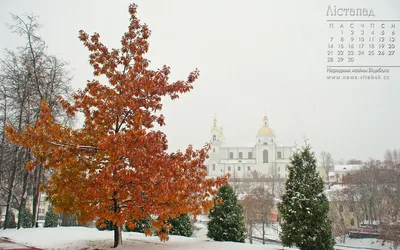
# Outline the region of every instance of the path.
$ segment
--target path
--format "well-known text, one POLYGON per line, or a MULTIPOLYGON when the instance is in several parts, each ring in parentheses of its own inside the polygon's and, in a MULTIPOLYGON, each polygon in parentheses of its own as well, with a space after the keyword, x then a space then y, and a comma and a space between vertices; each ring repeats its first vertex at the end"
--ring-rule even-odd
POLYGON ((13 242, 6 238, 0 238, 0 250, 40 250, 42 249, 32 247, 17 243, 13 242))

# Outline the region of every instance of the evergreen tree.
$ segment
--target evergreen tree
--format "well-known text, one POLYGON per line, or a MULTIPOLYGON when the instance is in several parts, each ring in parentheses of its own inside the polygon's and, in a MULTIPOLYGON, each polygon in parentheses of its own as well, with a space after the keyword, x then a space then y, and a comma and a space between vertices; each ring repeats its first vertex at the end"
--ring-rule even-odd
POLYGON ((241 206, 238 202, 237 195, 233 189, 230 185, 222 186, 214 199, 214 208, 210 212, 209 216, 211 221, 208 224, 208 231, 207 236, 212 239, 219 241, 245 242, 245 227, 244 223, 243 210, 241 206), (222 203, 219 201, 222 200, 222 203))
POLYGON ((280 214, 283 220, 280 236, 283 245, 290 247, 294 245, 302 250, 329 250, 333 249, 334 239, 331 230, 331 222, 328 217, 329 211, 329 203, 324 193, 324 188, 323 181, 316 170, 316 157, 307 143, 301 150, 298 150, 292 155, 291 162, 288 167, 289 171, 289 176, 286 182, 286 191, 282 198, 282 202, 278 206, 280 214))
POLYGON ((16 226, 15 215, 11 210, 10 213, 8 217, 7 218, 4 223, 6 223, 6 227, 4 228, 16 228, 17 224, 16 226))
POLYGON ((45 219, 44 227, 57 227, 58 225, 58 215, 53 211, 52 207, 49 207, 48 211, 46 212, 45 219))
POLYGON ((32 214, 28 209, 24 208, 21 211, 22 215, 21 216, 21 227, 24 228, 31 228, 33 226, 32 221, 32 214))
POLYGON ((177 218, 168 220, 169 224, 171 224, 172 227, 170 231, 169 232, 170 235, 179 235, 189 237, 193 236, 192 235, 194 230, 190 218, 187 213, 185 214, 183 214, 177 218))

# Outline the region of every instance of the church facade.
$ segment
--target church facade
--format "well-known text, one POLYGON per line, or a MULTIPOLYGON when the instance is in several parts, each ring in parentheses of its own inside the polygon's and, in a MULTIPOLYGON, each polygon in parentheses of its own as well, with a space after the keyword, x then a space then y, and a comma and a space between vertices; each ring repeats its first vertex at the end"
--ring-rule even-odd
POLYGON ((280 179, 287 178, 288 173, 287 166, 290 161, 292 147, 277 144, 275 134, 269 126, 267 116, 264 116, 263 123, 256 136, 254 146, 250 147, 231 147, 225 146, 225 138, 221 128, 217 128, 217 121, 214 116, 214 124, 211 130, 211 136, 209 156, 206 163, 208 170, 208 177, 214 177, 224 175, 228 173, 231 175, 231 178, 246 178, 256 171, 256 172, 267 175, 266 176, 280 179))

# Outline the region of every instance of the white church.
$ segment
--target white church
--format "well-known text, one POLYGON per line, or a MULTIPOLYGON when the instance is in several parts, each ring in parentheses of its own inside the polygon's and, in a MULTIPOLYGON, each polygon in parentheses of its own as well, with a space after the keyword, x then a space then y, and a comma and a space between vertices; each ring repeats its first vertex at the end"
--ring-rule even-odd
POLYGON ((219 176, 230 173, 231 178, 243 178, 249 176, 252 172, 256 171, 267 176, 281 179, 286 178, 288 174, 287 165, 290 161, 292 147, 277 144, 275 134, 268 124, 268 120, 267 116, 264 116, 263 123, 256 136, 255 141, 255 145, 252 147, 229 147, 225 145, 225 138, 221 128, 217 128, 217 121, 215 116, 214 119, 214 124, 211 130, 211 138, 209 156, 206 163, 208 170, 208 176, 211 177, 219 176))

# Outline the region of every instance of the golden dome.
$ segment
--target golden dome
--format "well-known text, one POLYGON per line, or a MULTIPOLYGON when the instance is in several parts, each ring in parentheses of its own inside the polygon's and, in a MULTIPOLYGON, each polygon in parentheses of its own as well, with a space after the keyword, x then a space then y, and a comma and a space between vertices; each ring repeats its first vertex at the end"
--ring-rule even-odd
POLYGON ((258 135, 264 135, 273 134, 272 129, 268 128, 270 127, 264 126, 258 131, 258 135))

